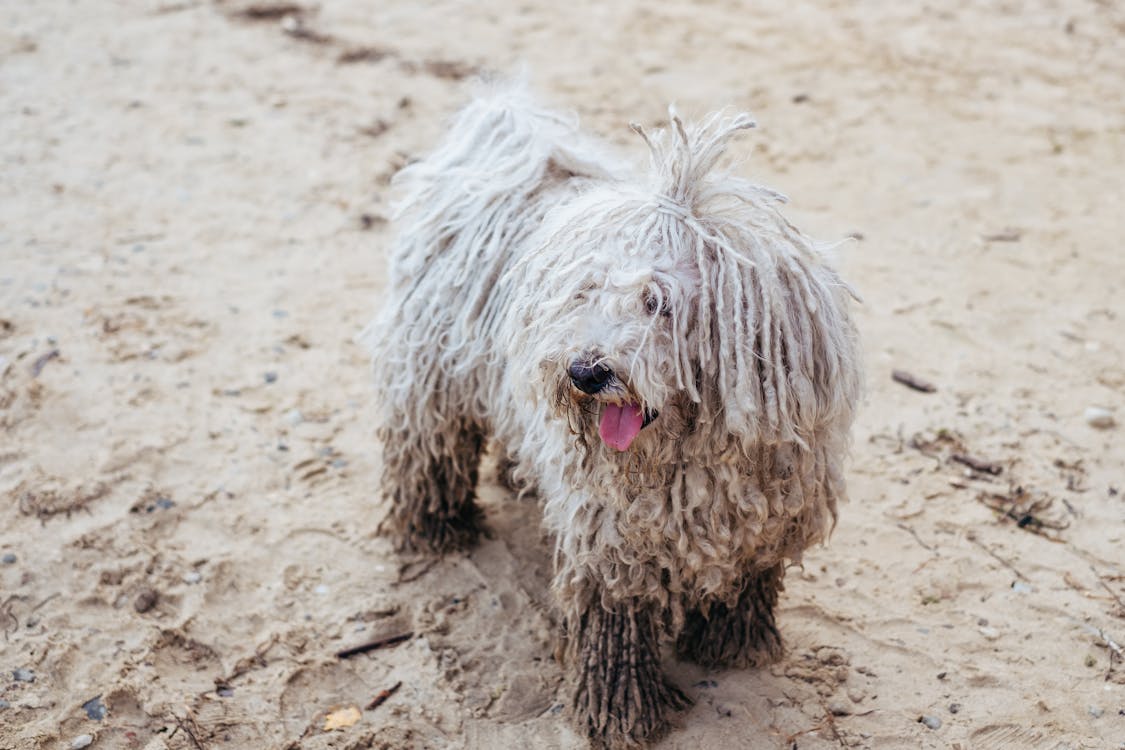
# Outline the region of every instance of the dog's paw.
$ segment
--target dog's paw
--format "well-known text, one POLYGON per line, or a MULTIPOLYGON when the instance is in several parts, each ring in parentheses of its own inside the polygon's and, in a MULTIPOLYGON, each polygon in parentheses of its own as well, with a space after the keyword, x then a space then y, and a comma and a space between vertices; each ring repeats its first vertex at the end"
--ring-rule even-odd
POLYGON ((443 555, 467 550, 475 546, 484 534, 483 514, 474 504, 462 508, 460 513, 450 516, 431 514, 416 514, 401 517, 389 516, 380 531, 394 540, 397 551, 404 553, 417 553, 435 555, 443 555))
MULTIPOLYGON (((635 750, 648 747, 664 736, 672 726, 670 716, 691 706, 692 702, 679 688, 659 675, 649 684, 638 683, 635 674, 624 677, 631 685, 605 685, 614 692, 608 694, 626 700, 608 705, 603 701, 597 706, 591 704, 576 706, 580 725, 585 729, 594 750, 635 750)), ((641 679, 651 679, 652 675, 646 675, 641 679)))
POLYGON ((676 642, 676 653, 681 660, 690 661, 708 668, 760 668, 777 662, 784 654, 784 646, 781 636, 772 621, 760 621, 747 618, 744 613, 725 611, 719 614, 713 611, 709 620, 696 612, 690 615, 676 642))

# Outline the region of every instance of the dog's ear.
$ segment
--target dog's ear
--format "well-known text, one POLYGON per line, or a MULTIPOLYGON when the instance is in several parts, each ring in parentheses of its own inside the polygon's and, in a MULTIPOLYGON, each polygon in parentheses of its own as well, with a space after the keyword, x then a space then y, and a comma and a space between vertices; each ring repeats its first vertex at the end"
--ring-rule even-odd
POLYGON ((633 126, 649 145, 660 237, 668 238, 672 254, 697 265, 700 284, 690 336, 677 341, 674 359, 689 396, 700 404, 702 424, 724 429, 748 449, 756 444, 790 442, 805 445, 824 424, 843 416, 848 423, 860 389, 856 333, 848 313, 849 289, 825 261, 821 249, 785 220, 777 208, 786 201, 782 195, 716 169, 733 134, 755 126, 749 115, 714 115, 697 125, 686 125, 673 110, 670 131, 647 132, 639 126, 633 126), (691 378, 683 365, 685 354, 692 358, 691 378))
POLYGON ((720 394, 727 431, 751 442, 808 442, 824 425, 842 418, 849 422, 860 388, 856 331, 848 313, 847 289, 835 273, 816 258, 784 246, 770 248, 770 238, 748 236, 742 244, 756 244, 749 263, 737 250, 717 248, 708 266, 698 312, 711 336, 705 343, 712 366, 711 379, 720 394))

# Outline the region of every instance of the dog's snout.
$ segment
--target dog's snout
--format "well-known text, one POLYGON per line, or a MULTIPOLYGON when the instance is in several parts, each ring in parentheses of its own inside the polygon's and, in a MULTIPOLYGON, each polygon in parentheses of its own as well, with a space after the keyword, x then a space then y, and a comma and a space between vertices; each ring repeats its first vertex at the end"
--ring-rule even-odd
POLYGON ((591 364, 587 361, 575 360, 568 369, 570 377, 575 387, 588 394, 595 394, 604 389, 615 373, 603 364, 591 364))

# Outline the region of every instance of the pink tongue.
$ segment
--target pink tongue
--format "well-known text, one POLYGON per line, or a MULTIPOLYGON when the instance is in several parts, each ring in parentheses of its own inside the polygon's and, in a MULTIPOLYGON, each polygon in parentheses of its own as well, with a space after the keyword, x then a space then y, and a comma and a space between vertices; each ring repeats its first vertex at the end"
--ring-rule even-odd
POLYGON ((619 451, 625 451, 641 430, 643 425, 643 418, 641 410, 637 404, 631 402, 624 405, 606 404, 601 419, 599 432, 601 437, 606 444, 619 451))

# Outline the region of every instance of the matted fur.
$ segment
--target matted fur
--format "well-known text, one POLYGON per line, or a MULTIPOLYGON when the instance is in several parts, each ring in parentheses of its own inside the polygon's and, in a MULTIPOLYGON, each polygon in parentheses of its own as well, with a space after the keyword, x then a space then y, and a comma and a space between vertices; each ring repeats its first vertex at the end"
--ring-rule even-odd
MULTIPOLYGON (((729 136, 753 125, 748 116, 715 116, 691 126, 673 114, 670 130, 650 133, 634 127, 649 145, 651 167, 636 171, 578 132, 572 121, 535 106, 519 88, 488 91, 463 111, 436 152, 399 173, 398 239, 391 258, 391 287, 381 314, 368 329, 380 406, 379 436, 384 448, 383 490, 393 503, 387 524, 403 547, 443 551, 471 543, 479 527, 473 494, 481 450, 489 437, 505 449, 514 479, 538 493, 556 548, 554 589, 566 629, 565 644, 578 680, 576 709, 595 744, 626 747, 653 738, 666 726, 662 707, 679 701, 660 684, 643 689, 647 702, 616 707, 603 670, 582 667, 627 651, 612 635, 655 628, 680 638, 680 652, 712 663, 759 664, 781 653, 772 612, 784 565, 827 536, 844 493, 842 463, 861 382, 856 336, 848 311, 849 291, 814 244, 779 214, 780 195, 718 169, 729 136), (610 448, 599 437, 598 418, 607 403, 635 402, 652 420, 624 452, 610 448), (579 358, 602 365, 615 375, 604 391, 592 397, 574 388, 568 369, 579 358), (735 644, 689 644, 692 632, 709 639, 726 632, 735 644)), ((648 680, 633 668, 621 685, 648 680)), ((637 648, 655 649, 648 634, 637 648)))

